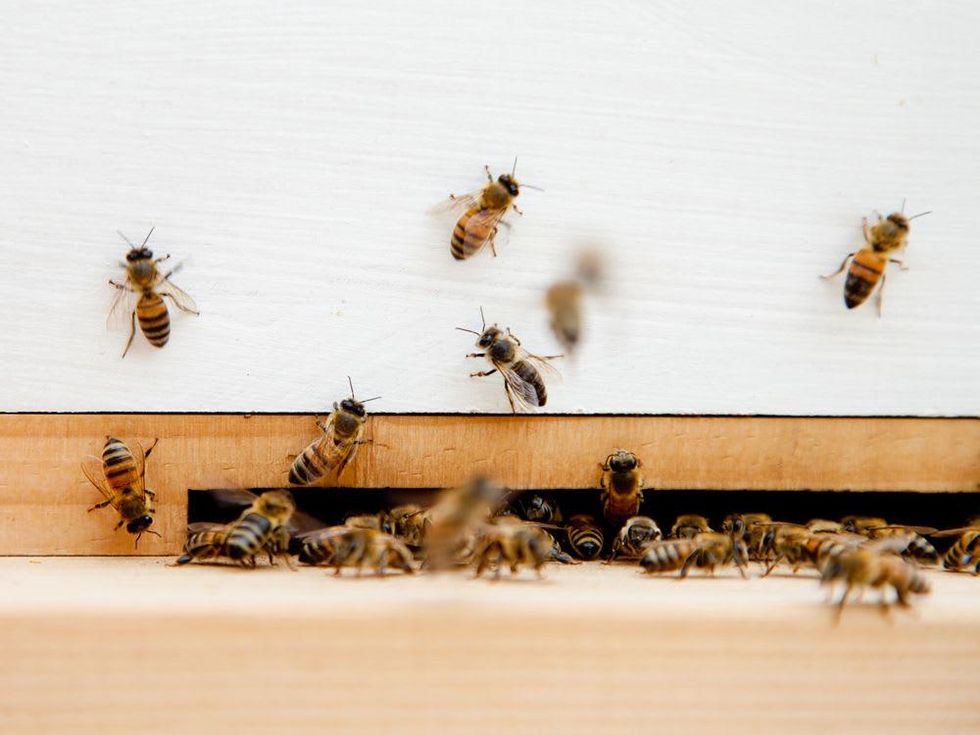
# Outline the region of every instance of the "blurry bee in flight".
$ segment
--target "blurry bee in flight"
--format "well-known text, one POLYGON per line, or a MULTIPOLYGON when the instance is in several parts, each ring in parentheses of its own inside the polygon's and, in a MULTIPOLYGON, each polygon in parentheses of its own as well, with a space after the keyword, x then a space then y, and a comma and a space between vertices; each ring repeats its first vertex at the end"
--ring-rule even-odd
POLYGON ((282 555, 288 562, 288 551, 290 536, 287 526, 295 512, 295 504, 290 493, 285 490, 273 490, 256 497, 252 505, 245 509, 237 520, 225 525, 210 523, 196 523, 189 526, 185 553, 175 562, 180 566, 196 560, 226 557, 243 566, 256 567, 256 555, 267 552, 271 565, 276 554, 282 555))
POLYGON ((140 444, 136 442, 136 452, 132 452, 122 440, 114 437, 107 437, 101 458, 90 455, 82 459, 81 467, 86 477, 99 491, 105 499, 89 508, 89 512, 111 505, 119 514, 120 518, 115 527, 116 531, 125 524, 127 532, 136 536, 135 542, 136 546, 142 534, 146 532, 160 537, 158 532, 148 529, 152 524, 154 511, 149 500, 155 494, 145 487, 145 462, 156 445, 157 440, 144 452, 140 444))
POLYGON ((557 339, 564 349, 570 352, 574 351, 581 337, 583 317, 582 308, 583 288, 581 284, 575 281, 560 281, 549 287, 545 296, 545 304, 550 316, 550 326, 557 339))
POLYGON ((886 219, 878 215, 878 222, 871 227, 865 217, 863 221, 863 231, 867 246, 861 250, 848 254, 843 260, 839 269, 833 273, 821 277, 827 280, 835 277, 845 270, 850 259, 844 288, 844 301, 847 308, 852 309, 865 302, 880 280, 881 285, 878 291, 878 313, 880 318, 882 310, 882 300, 885 281, 885 271, 889 262, 900 264, 901 270, 907 270, 909 266, 904 261, 891 256, 905 251, 911 220, 931 212, 926 211, 909 218, 901 212, 890 214, 886 219))
POLYGON ((495 242, 499 224, 508 224, 501 219, 512 207, 519 215, 523 214, 514 201, 520 193, 521 187, 540 190, 536 187, 524 184, 519 184, 515 178, 517 158, 514 163, 511 174, 502 174, 495 181, 488 166, 484 166, 489 182, 479 191, 459 196, 451 194, 448 204, 451 208, 465 207, 454 228, 451 240, 451 254, 457 261, 472 257, 488 244, 496 257, 495 242))
POLYGON ((596 523, 592 516, 583 514, 577 514, 571 516, 565 529, 570 547, 577 557, 584 560, 591 560, 598 557, 604 546, 604 535, 602 530, 596 523))
POLYGON ((693 538, 701 533, 709 533, 713 532, 707 520, 704 516, 693 514, 679 515, 671 529, 670 534, 671 538, 693 538))
POLYGON ((663 534, 653 519, 646 516, 634 516, 626 521, 614 541, 609 561, 610 563, 618 557, 635 558, 639 556, 646 545, 661 538, 663 534))
POLYGON ((842 581, 846 587, 837 604, 837 619, 855 587, 860 591, 867 587, 879 590, 882 609, 886 613, 891 605, 886 595, 888 587, 894 590, 895 600, 901 607, 909 606, 909 594, 927 594, 930 590, 928 582, 912 564, 893 554, 883 553, 870 546, 847 548, 829 557, 824 565, 821 577, 821 584, 832 586, 842 581))
POLYGON ((487 568, 494 568, 495 576, 499 577, 503 566, 507 564, 512 574, 516 574, 520 566, 524 564, 532 566, 540 578, 542 565, 550 559, 553 544, 553 540, 548 533, 532 524, 512 521, 485 525, 481 532, 472 558, 476 564, 476 576, 480 577, 487 568))
POLYGON ((505 493, 503 487, 489 478, 477 476, 460 486, 443 491, 437 501, 425 512, 428 521, 424 537, 425 543, 426 565, 429 569, 438 570, 449 569, 469 562, 474 552, 477 535, 503 503, 505 493))
POLYGON ((530 353, 523 348, 519 340, 507 330, 501 330, 495 325, 486 327, 482 306, 480 310, 483 323, 482 332, 459 327, 455 328, 478 336, 477 346, 484 349, 484 352, 467 354, 467 358, 484 357, 493 365, 491 370, 471 373, 469 377, 483 377, 491 375, 499 371, 504 379, 505 391, 513 413, 517 412, 515 401, 523 408, 534 408, 546 406, 547 392, 543 374, 549 374, 553 377, 557 377, 559 372, 546 361, 562 357, 561 355, 539 356, 530 353))
POLYGON ((937 537, 945 537, 958 535, 959 537, 946 552, 942 559, 943 568, 952 571, 971 571, 975 575, 980 574, 980 525, 972 525, 965 527, 940 531, 932 534, 937 537))
POLYGON ((540 493, 534 493, 529 497, 521 500, 524 518, 529 521, 548 524, 560 524, 562 520, 561 510, 554 496, 540 493))
POLYGON ((359 445, 367 442, 361 440, 366 422, 366 412, 363 404, 379 397, 356 401, 352 384, 348 375, 351 392, 351 397, 335 403, 326 423, 317 421, 317 426, 322 430, 322 435, 311 443, 295 458, 289 473, 289 482, 293 485, 308 485, 320 479, 336 469, 338 482, 347 465, 354 459, 359 445))
POLYGON ((607 457, 601 468, 600 485, 602 492, 600 498, 602 504, 604 517, 608 523, 618 529, 630 518, 638 514, 643 498, 643 480, 640 470, 642 463, 636 455, 627 450, 618 449, 607 457))
POLYGON ((180 266, 175 267, 165 274, 159 272, 158 264, 168 259, 169 255, 154 259, 152 251, 145 246, 153 232, 152 227, 142 244, 138 247, 127 239, 122 233, 118 233, 131 247, 126 256, 126 281, 122 284, 109 279, 109 284, 119 290, 110 312, 110 320, 125 302, 130 319, 130 335, 122 356, 126 356, 134 339, 137 320, 144 335, 151 345, 162 348, 167 342, 170 334, 170 315, 163 297, 169 298, 178 309, 195 315, 199 314, 195 303, 189 295, 172 283, 170 279, 180 266), (131 302, 133 296, 138 297, 134 307, 131 302))

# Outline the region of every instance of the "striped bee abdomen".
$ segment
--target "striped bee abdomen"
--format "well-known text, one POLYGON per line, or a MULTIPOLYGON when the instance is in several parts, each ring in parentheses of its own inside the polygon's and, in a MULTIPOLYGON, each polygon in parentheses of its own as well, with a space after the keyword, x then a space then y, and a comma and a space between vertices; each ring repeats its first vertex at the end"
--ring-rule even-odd
POLYGON ((248 513, 229 530, 225 543, 227 555, 232 559, 239 560, 255 556, 266 544, 271 536, 273 529, 271 521, 258 513, 248 513))
POLYGON ((137 304, 136 311, 140 328, 146 338, 153 346, 162 347, 167 343, 170 333, 170 322, 168 309, 161 296, 153 291, 144 291, 137 304))
POLYGON ((869 249, 860 251, 854 256, 848 269, 844 290, 844 301, 848 309, 854 308, 865 302, 881 278, 887 263, 887 258, 880 255, 869 249))
POLYGON ((318 440, 307 446, 301 454, 296 457, 290 469, 289 476, 289 482, 294 485, 307 485, 314 482, 329 472, 332 465, 326 449, 326 441, 318 440))
POLYGON ((135 460, 131 452, 124 442, 114 437, 109 437, 105 443, 102 454, 103 467, 105 476, 109 484, 117 490, 131 486, 138 481, 138 474, 135 460))
POLYGON ((689 556, 696 551, 697 547, 693 542, 685 540, 681 542, 673 541, 656 542, 649 544, 640 560, 640 564, 647 572, 656 573, 675 571, 682 567, 689 556))
POLYGON ((454 258, 458 260, 465 259, 477 253, 493 235, 494 226, 492 220, 491 211, 486 209, 471 208, 460 217, 454 228, 451 240, 451 252, 454 258))
POLYGON ((569 528, 568 533, 570 544, 576 556, 584 560, 593 560, 600 554, 604 544, 604 537, 601 529, 595 526, 584 525, 579 527, 569 528))
POLYGON ((541 407, 545 406, 547 401, 547 393, 545 384, 539 372, 535 366, 524 360, 520 360, 513 365, 512 370, 524 381, 534 388, 537 401, 536 406, 541 407))

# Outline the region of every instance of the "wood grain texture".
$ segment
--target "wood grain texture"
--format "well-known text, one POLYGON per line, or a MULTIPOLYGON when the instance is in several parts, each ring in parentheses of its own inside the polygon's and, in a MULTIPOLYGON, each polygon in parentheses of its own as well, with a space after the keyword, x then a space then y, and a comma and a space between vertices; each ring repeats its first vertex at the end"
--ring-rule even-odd
POLYGON ((806 576, 743 580, 726 575, 677 581, 643 576, 630 566, 548 567, 541 583, 529 575, 494 583, 465 576, 336 580, 322 570, 167 568, 162 560, 58 560, 2 559, 0 584, 19 593, 0 598, 0 724, 7 733, 131 734, 136 721, 141 733, 208 732, 265 733, 282 729, 297 733, 580 732, 635 733, 639 722, 672 732, 767 732, 968 733, 980 728, 974 673, 980 650, 980 588, 971 576, 927 573, 935 591, 887 623, 873 605, 848 610, 836 628, 815 579, 806 576))
POLYGON ((980 61, 974 50, 980 5, 928 0, 906 13, 881 0, 834 8, 784 2, 526 3, 504 0, 491 11, 452 2, 197 3, 186 0, 89 6, 63 1, 43 4, 8 2, 0 75, 5 100, 0 135, 0 253, 1 410, 319 411, 346 392, 345 375, 388 411, 497 412, 507 409, 499 379, 470 380, 470 338, 452 327, 477 325, 478 305, 538 353, 556 352, 541 301, 547 284, 567 274, 574 243, 589 237, 606 244, 613 278, 606 296, 589 300, 585 348, 552 391, 547 411, 812 415, 980 415, 980 251, 975 242, 980 226, 980 99, 974 92, 980 61), (177 316, 170 345, 157 352, 141 339, 123 362, 124 334, 104 330, 116 262, 125 251, 114 230, 139 238, 155 223, 154 249, 187 263, 175 279, 199 301, 201 317, 177 316), (518 177, 547 190, 521 194, 524 211, 496 260, 486 254, 458 264, 448 254, 452 220, 427 216, 431 204, 483 184, 482 165, 508 170, 519 153, 518 177), (909 211, 935 210, 913 224, 908 272, 890 272, 884 319, 867 306, 849 314, 842 305, 842 284, 818 281, 861 243, 861 217, 898 208, 907 197, 909 211))
MULTIPOLYGON (((980 421, 961 419, 828 419, 676 417, 538 417, 386 416, 370 417, 366 435, 376 442, 362 448, 340 483, 350 487, 429 488, 455 486, 475 473, 491 474, 513 489, 597 489, 599 463, 616 447, 632 448, 643 462, 648 489, 769 489, 975 491, 980 473, 980 421)), ((0 415, 0 554, 133 554, 133 540, 123 531, 113 532, 116 515, 109 509, 86 514, 85 509, 100 499, 78 467, 84 454, 98 454, 107 433, 129 440, 161 440, 147 464, 147 485, 157 493, 155 527, 164 537, 143 536, 138 554, 178 553, 183 543, 188 489, 284 487, 291 458, 318 435, 313 416, 253 415, 0 415)))

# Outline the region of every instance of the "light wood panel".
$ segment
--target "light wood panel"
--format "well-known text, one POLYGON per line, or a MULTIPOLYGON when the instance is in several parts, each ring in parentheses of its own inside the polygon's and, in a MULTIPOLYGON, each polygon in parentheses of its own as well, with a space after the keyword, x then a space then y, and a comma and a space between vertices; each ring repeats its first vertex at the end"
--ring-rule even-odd
MULTIPOLYGON (((974 491, 980 474, 980 419, 855 419, 583 416, 577 417, 381 415, 370 417, 367 434, 376 442, 363 447, 343 479, 344 486, 420 488, 453 486, 475 473, 489 473, 515 489, 539 488, 596 489, 599 462, 616 447, 632 448, 644 462, 647 487, 652 489, 769 489, 974 491)), ((145 441, 161 439, 148 463, 147 484, 157 492, 157 528, 164 538, 144 536, 139 553, 176 553, 182 543, 187 489, 284 486, 290 459, 318 434, 312 415, 59 415, 0 415, 0 554, 133 554, 132 540, 123 532, 113 533, 112 510, 84 513, 98 496, 78 469, 83 455, 98 454, 106 434, 145 441)))
POLYGON ((848 609, 837 628, 815 579, 804 574, 743 581, 725 571, 718 578, 662 579, 641 575, 633 566, 546 567, 543 582, 528 573, 496 583, 459 576, 335 579, 321 569, 260 568, 253 571, 211 567, 170 568, 157 559, 0 559, 0 586, 17 594, 0 596, 0 725, 5 732, 117 735, 199 732, 371 733, 634 732, 641 730, 743 733, 969 733, 980 729, 975 670, 980 651, 980 581, 970 576, 928 572, 934 592, 886 622, 873 604, 848 609))

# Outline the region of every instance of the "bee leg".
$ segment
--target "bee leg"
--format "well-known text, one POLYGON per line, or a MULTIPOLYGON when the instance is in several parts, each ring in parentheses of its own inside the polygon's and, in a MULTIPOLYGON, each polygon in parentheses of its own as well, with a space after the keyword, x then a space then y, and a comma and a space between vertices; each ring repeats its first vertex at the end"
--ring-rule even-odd
POLYGON ((494 180, 489 168, 489 165, 485 165, 485 171, 489 181, 492 182, 494 180))
POLYGON ((762 576, 765 577, 769 576, 772 571, 773 571, 780 561, 782 561, 783 557, 784 556, 780 555, 773 561, 767 566, 766 570, 762 576))
POLYGON ((135 336, 136 324, 136 310, 134 309, 131 315, 131 330, 130 335, 123 353, 121 358, 124 358, 128 352, 133 342, 135 336))
POLYGON ((493 370, 470 373, 470 377, 483 377, 491 375, 497 372, 497 369, 491 369, 493 370))
POLYGON ((886 274, 882 273, 881 283, 878 290, 877 297, 877 313, 879 320, 882 316, 883 312, 883 293, 885 285, 886 278, 886 274))
POLYGON ((699 553, 698 551, 694 551, 686 559, 680 571, 680 577, 683 578, 687 576, 692 566, 698 561, 699 553))
POLYGON ((113 531, 117 531, 124 525, 125 521, 121 519, 120 520, 115 526, 113 531))
MULTIPOLYGON (((871 234, 871 230, 870 226, 866 217, 862 218, 862 229, 864 238, 867 244, 871 245, 872 241, 871 234)), ((878 216, 879 223, 881 220, 880 213, 875 212, 878 216)))
POLYGON ((896 259, 889 259, 889 262, 892 263, 898 264, 902 271, 908 271, 910 268, 904 260, 896 259))
POLYGON ((488 241, 488 243, 491 249, 493 257, 497 257, 497 252, 495 248, 495 239, 499 228, 495 227, 488 241))
POLYGON ((839 268, 834 272, 830 274, 826 275, 821 275, 820 278, 826 280, 832 279, 844 271, 849 259, 850 259, 857 253, 853 252, 847 255, 843 260, 839 268))
POLYGON ((518 215, 523 216, 523 211, 515 204, 517 203, 512 203, 512 207, 514 211, 518 213, 518 215))
POLYGON ((852 588, 852 584, 848 582, 841 597, 836 606, 835 618, 834 619, 836 625, 840 621, 844 607, 851 592, 852 588))
POLYGON ((92 512, 93 510, 105 508, 109 505, 111 501, 107 500, 96 504, 87 509, 87 512, 92 512))
MULTIPOLYGON (((155 263, 160 263, 164 262, 169 259, 172 255, 168 253, 167 255, 159 257, 154 260, 155 263)), ((173 272, 172 270, 171 273, 173 272)))
POLYGON ((467 358, 484 357, 486 353, 471 353, 466 355, 467 358))

